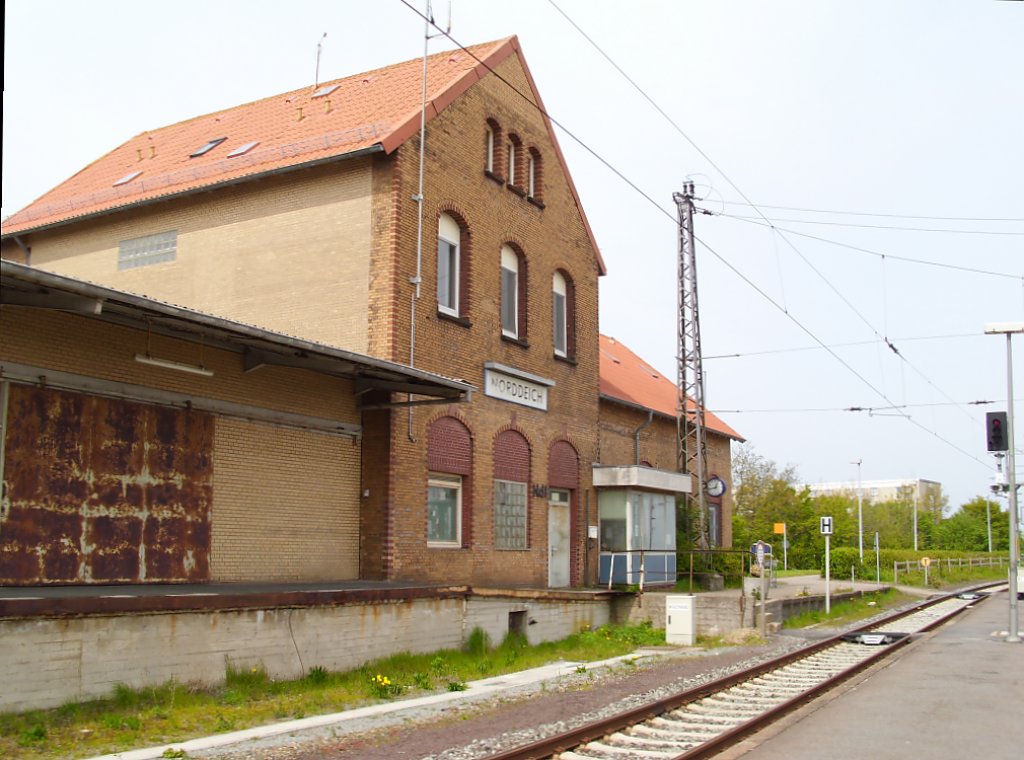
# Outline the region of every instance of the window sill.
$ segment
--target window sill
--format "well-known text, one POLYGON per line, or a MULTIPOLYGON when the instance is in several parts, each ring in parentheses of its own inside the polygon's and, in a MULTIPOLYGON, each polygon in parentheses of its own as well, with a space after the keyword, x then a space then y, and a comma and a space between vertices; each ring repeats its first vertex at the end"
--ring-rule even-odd
POLYGON ((505 178, 501 176, 494 173, 493 171, 485 169, 484 172, 485 176, 495 182, 501 185, 505 185, 505 178))
POLYGON ((526 197, 526 190, 519 186, 511 184, 506 184, 507 189, 521 197, 526 197))
POLYGON ((545 209, 545 205, 542 201, 537 198, 533 196, 527 196, 528 202, 536 207, 541 210, 545 209))
POLYGON ((527 340, 515 337, 502 334, 501 338, 503 342, 511 343, 519 346, 523 348, 529 348, 530 345, 527 340))
POLYGON ((466 317, 457 316, 438 310, 437 315, 438 319, 446 322, 450 322, 466 328, 471 328, 473 323, 466 317))
POLYGON ((437 550, 460 550, 465 548, 461 544, 449 543, 443 543, 429 542, 428 540, 427 547, 428 549, 437 550))
POLYGON ((557 361, 565 363, 575 367, 579 365, 575 357, 571 356, 564 356, 557 354, 553 354, 553 358, 557 361))

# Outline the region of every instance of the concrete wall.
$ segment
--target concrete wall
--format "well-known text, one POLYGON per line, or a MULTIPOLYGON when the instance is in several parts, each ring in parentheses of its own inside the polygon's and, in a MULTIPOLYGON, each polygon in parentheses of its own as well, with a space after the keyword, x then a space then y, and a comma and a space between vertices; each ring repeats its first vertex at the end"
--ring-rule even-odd
POLYGON ((530 643, 559 639, 585 628, 609 623, 608 601, 543 600, 454 596, 449 598, 420 599, 370 604, 177 613, 155 613, 51 619, 0 619, 0 712, 53 707, 68 701, 104 697, 119 683, 134 687, 158 685, 169 680, 214 684, 223 680, 227 665, 239 668, 264 667, 271 678, 296 679, 315 666, 344 671, 401 651, 420 653, 459 647, 468 633, 479 625, 497 645, 509 630, 509 612, 525 611, 525 631, 530 643))
MULTIPOLYGON (((697 595, 697 635, 723 636, 744 628, 756 628, 760 623, 760 609, 756 601, 749 595, 743 596, 738 589, 731 595, 697 595)), ((627 622, 633 624, 650 621, 655 628, 665 628, 666 593, 649 592, 637 597, 627 597, 632 603, 622 602, 618 614, 612 618, 617 622, 627 622)), ((776 599, 769 598, 767 604, 770 623, 780 624, 789 618, 807 612, 825 609, 825 599, 822 595, 776 599)), ((835 604, 862 596, 863 590, 832 595, 830 603, 835 604)))

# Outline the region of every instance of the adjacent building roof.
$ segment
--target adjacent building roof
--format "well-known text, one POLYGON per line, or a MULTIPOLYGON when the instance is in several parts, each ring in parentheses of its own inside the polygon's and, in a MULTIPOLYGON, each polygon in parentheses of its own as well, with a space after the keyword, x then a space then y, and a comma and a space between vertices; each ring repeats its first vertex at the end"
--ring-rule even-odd
POLYGON ((427 396, 453 402, 469 400, 474 388, 471 384, 407 366, 294 337, 141 296, 4 260, 0 262, 0 304, 65 311, 189 340, 202 340, 204 344, 242 353, 247 371, 262 365, 279 365, 300 368, 353 380, 357 391, 374 389, 427 396))
MULTIPOLYGON (((3 222, 3 237, 34 231, 129 207, 371 152, 392 153, 419 130, 422 100, 423 60, 413 60, 277 95, 140 134, 99 159, 3 222)), ((601 274, 605 268, 553 130, 520 49, 516 36, 427 57, 427 117, 428 123, 471 86, 508 58, 518 55, 549 134, 597 256, 601 274)))
MULTIPOLYGON (((676 418, 678 393, 676 384, 655 369, 622 343, 609 336, 600 335, 600 374, 599 391, 602 398, 649 410, 661 415, 676 418)), ((745 441, 743 437, 713 413, 705 411, 705 422, 708 429, 738 441, 745 441)))

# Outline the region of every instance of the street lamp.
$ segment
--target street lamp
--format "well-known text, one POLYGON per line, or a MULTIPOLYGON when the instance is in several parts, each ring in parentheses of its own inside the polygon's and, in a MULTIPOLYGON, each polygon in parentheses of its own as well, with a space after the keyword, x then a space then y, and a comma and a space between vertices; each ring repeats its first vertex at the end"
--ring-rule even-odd
POLYGON ((857 493, 858 501, 858 538, 859 558, 861 563, 863 563, 863 531, 862 508, 861 466, 863 460, 859 458, 850 462, 857 465, 858 479, 857 493))
POLYGON ((1017 585, 1019 536, 1017 498, 1015 472, 1015 452, 1013 400, 1012 349, 1012 334, 1017 333, 1024 333, 1024 322, 985 324, 985 334, 1006 334, 1007 360, 1008 412, 1007 419, 1007 469, 1010 531, 1009 536, 1009 625, 1006 642, 1020 642, 1018 622, 1017 585))

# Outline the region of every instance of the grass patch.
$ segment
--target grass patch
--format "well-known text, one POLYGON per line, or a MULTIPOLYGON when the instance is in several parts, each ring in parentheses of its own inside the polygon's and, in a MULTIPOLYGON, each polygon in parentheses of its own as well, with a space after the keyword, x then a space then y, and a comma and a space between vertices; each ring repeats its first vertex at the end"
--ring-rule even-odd
POLYGON ((830 625, 842 625, 874 616, 884 609, 901 605, 916 598, 893 589, 883 591, 868 593, 858 598, 833 604, 828 615, 824 609, 806 612, 789 618, 783 624, 785 628, 803 628, 826 623, 830 625))
POLYGON ((665 644, 664 631, 645 626, 608 626, 580 632, 560 641, 530 646, 523 635, 509 634, 496 646, 482 629, 473 631, 462 648, 425 654, 400 653, 348 672, 332 672, 321 666, 311 667, 303 678, 290 681, 274 681, 261 665, 226 664, 223 683, 215 687, 171 681, 158 687, 139 689, 118 685, 109 698, 16 714, 0 714, 0 757, 20 758, 85 757, 147 746, 179 743, 188 739, 302 717, 340 711, 401 696, 466 689, 468 681, 535 667, 559 660, 594 661, 628 653, 640 646, 665 644))

